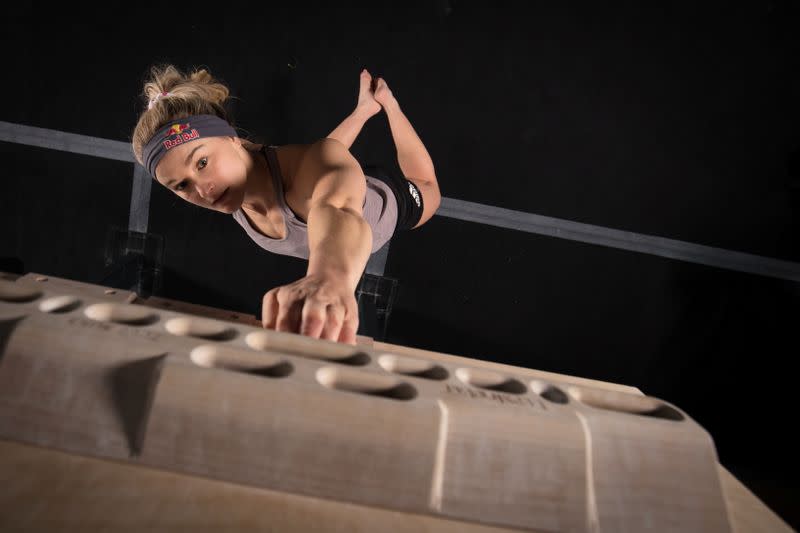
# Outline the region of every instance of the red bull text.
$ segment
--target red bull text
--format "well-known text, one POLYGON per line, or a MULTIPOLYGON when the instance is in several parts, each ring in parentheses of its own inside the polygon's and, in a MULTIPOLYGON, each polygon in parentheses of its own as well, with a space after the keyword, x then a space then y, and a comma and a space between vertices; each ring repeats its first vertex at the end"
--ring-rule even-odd
POLYGON ((190 124, 176 124, 171 126, 167 131, 165 136, 166 138, 163 142, 164 147, 168 150, 185 142, 200 138, 199 133, 194 129, 190 129, 190 124), (177 134, 177 137, 171 139, 169 138, 177 134))

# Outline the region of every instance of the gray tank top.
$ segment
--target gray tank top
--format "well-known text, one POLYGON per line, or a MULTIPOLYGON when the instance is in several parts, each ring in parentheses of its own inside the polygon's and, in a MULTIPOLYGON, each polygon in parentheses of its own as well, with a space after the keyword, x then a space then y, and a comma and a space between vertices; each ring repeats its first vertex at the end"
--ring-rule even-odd
MULTIPOLYGON (((277 200, 285 222, 287 236, 283 239, 275 239, 261 234, 250 224, 241 208, 235 211, 232 215, 254 242, 264 249, 273 253, 309 259, 307 224, 296 215, 287 205, 284 197, 283 182, 278 161, 274 150, 275 146, 270 145, 265 151, 268 163, 277 195, 277 200)), ((398 214, 397 200, 389 186, 379 179, 365 175, 367 183, 366 197, 363 207, 363 217, 371 226, 373 239, 371 253, 378 251, 393 235, 396 225, 398 214)))

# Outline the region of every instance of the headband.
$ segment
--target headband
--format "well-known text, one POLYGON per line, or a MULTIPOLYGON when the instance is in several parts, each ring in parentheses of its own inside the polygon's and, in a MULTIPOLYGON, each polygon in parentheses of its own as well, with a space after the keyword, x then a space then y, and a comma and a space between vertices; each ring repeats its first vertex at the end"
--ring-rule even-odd
POLYGON ((142 154, 144 165, 151 176, 155 179, 155 168, 168 151, 177 146, 203 138, 225 136, 238 136, 234 128, 226 121, 215 115, 192 115, 172 122, 157 132, 144 147, 142 154))

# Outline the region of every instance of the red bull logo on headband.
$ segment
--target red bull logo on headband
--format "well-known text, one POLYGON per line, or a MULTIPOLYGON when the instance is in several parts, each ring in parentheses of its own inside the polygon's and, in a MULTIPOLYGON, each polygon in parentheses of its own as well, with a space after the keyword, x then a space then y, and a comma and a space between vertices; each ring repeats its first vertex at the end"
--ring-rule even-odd
POLYGON ((190 123, 183 124, 179 123, 170 126, 165 135, 166 140, 163 141, 164 148, 168 150, 176 146, 195 139, 198 139, 200 136, 196 129, 191 129, 190 123), (172 139, 169 138, 176 135, 178 136, 172 139))

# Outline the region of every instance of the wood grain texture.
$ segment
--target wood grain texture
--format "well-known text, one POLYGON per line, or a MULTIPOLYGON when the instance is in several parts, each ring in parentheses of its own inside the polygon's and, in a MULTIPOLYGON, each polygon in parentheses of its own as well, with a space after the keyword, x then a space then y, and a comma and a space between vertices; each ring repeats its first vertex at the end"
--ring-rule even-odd
MULTIPOLYGON (((363 340, 355 347, 260 328, 244 315, 172 302, 144 302, 133 293, 108 292, 104 287, 30 274, 13 281, 0 275, 0 439, 5 439, 2 472, 30 470, 33 485, 58 475, 78 492, 96 492, 95 498, 120 498, 137 507, 154 503, 154 493, 119 494, 105 485, 102 490, 68 479, 75 462, 110 476, 172 472, 183 486, 220 483, 244 490, 331 502, 331 509, 360 509, 359 516, 370 524, 369 512, 416 516, 423 527, 493 527, 537 531, 736 531, 759 524, 774 526, 781 522, 718 465, 713 441, 706 431, 677 407, 629 387, 363 340), (30 467, 35 455, 42 456, 42 467, 30 467)), ((12 528, 35 522, 36 506, 51 505, 67 524, 73 506, 59 507, 57 491, 50 503, 23 503, 33 489, 8 484, 1 502, 12 528)), ((142 513, 154 522, 161 519, 187 526, 197 523, 181 514, 142 513)), ((325 527, 348 529, 349 517, 334 510, 325 527)), ((304 530, 300 520, 286 529, 304 530)))

